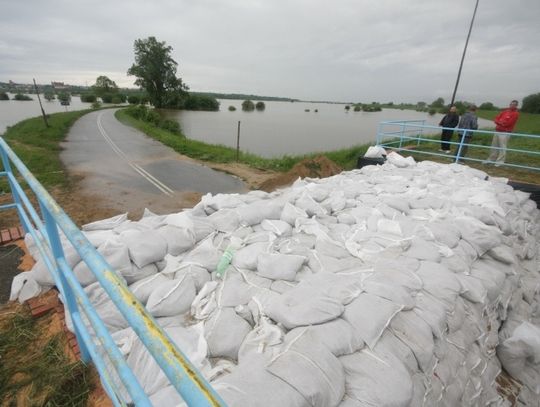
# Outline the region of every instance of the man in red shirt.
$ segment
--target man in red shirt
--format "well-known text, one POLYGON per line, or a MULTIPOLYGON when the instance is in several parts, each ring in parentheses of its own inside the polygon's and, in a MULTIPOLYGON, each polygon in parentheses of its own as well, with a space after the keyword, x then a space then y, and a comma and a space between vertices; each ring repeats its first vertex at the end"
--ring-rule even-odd
POLYGON ((499 166, 504 163, 506 155, 507 144, 510 137, 509 133, 513 132, 514 127, 519 117, 519 113, 517 109, 518 104, 518 100, 513 100, 510 104, 509 108, 504 110, 497 115, 494 120, 496 127, 496 132, 493 137, 492 142, 492 149, 487 161, 482 162, 484 163, 491 162, 495 162, 495 166, 499 166))

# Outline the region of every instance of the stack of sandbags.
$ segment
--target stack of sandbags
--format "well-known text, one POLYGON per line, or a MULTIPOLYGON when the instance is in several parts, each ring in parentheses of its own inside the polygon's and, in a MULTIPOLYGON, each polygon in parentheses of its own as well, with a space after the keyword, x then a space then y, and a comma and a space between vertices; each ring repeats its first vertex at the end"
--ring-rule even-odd
MULTIPOLYGON (((205 363, 198 363, 206 377, 230 406, 312 406, 505 405, 494 382, 501 370, 496 346, 504 346, 507 361, 522 357, 532 366, 526 372, 535 377, 534 343, 512 352, 513 343, 523 343, 517 329, 525 320, 537 327, 540 321, 539 212, 525 193, 513 190, 501 179, 488 180, 484 172, 454 164, 420 163, 390 155, 386 165, 366 167, 324 179, 301 179, 290 187, 270 194, 259 191, 242 194, 206 195, 194 209, 161 217, 147 212, 140 222, 112 219, 85 232, 96 241, 98 250, 118 265, 118 271, 138 298, 162 326, 198 327, 207 346, 205 363), (231 264, 219 275, 215 272, 224 253, 232 254, 231 264)), ((173 404, 170 386, 150 386, 149 395, 173 404)), ((106 308, 92 283, 84 289, 99 300, 98 311, 105 316, 112 314, 106 308)), ((124 327, 113 314, 113 322, 104 321, 116 333, 124 327)), ((522 398, 530 400, 537 389, 528 387, 522 398)), ((134 360, 129 347, 125 348, 128 360, 134 360)))

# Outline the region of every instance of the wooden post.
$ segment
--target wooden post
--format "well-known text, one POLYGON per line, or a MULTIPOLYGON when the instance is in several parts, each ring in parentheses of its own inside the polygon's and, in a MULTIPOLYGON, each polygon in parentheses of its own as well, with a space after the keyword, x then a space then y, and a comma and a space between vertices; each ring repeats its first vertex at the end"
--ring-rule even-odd
POLYGON ((242 122, 238 121, 237 139, 236 155, 236 159, 237 163, 239 161, 239 157, 240 141, 240 127, 241 123, 242 122))
POLYGON ((46 115, 42 106, 42 104, 36 82, 34 78, 33 81, 35 89, 37 95, 41 110, 43 118, 44 121, 47 128, 49 127, 48 121, 47 120, 46 115))

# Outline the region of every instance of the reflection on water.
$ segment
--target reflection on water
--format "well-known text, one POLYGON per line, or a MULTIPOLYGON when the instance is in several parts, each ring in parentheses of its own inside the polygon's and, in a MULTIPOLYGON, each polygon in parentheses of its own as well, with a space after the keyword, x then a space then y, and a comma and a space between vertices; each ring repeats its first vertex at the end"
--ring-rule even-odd
POLYGON ((408 110, 385 109, 381 112, 346 112, 344 104, 336 104, 297 102, 265 102, 266 107, 265 111, 242 112, 241 107, 242 100, 220 100, 220 112, 208 112, 161 110, 162 115, 179 121, 184 134, 190 138, 213 144, 220 144, 236 148, 238 121, 241 121, 240 138, 240 149, 266 157, 274 157, 340 149, 375 141, 378 122, 386 120, 426 120, 426 124, 437 126, 443 115, 431 116, 427 113, 408 110), (236 112, 227 110, 231 105, 236 107, 236 112))

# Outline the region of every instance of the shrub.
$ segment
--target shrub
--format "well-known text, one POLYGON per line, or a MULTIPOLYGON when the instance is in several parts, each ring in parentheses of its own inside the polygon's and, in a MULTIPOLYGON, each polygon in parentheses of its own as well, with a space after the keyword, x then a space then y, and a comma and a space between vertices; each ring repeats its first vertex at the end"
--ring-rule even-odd
POLYGON ((431 116, 435 115, 437 111, 435 110, 437 109, 431 108, 430 108, 428 112, 429 115, 431 116))
POLYGON ((93 109, 99 109, 101 107, 101 103, 100 102, 96 100, 96 101, 93 102, 91 106, 92 108, 93 109))
POLYGON ((205 95, 189 95, 183 100, 183 104, 182 108, 186 110, 192 110, 215 111, 219 111, 219 102, 213 97, 205 95))
POLYGON ((349 111, 350 110, 350 106, 348 105, 346 105, 345 108, 346 111, 349 111))
POLYGON ((131 104, 139 104, 141 100, 141 98, 139 96, 135 95, 129 95, 127 98, 128 103, 131 104))
POLYGON ((101 96, 102 103, 112 103, 113 97, 113 95, 109 93, 106 93, 101 96))
POLYGON ((360 105, 355 105, 354 107, 354 111, 357 112, 361 111, 362 109, 360 105))
POLYGON ((256 108, 255 107, 254 103, 250 100, 244 100, 242 104, 242 110, 245 111, 252 111, 256 108))
POLYGON ((180 126, 178 122, 174 120, 167 119, 160 121, 159 127, 160 127, 171 132, 176 134, 180 134, 180 126))
POLYGON ((0 100, 9 100, 9 95, 5 92, 0 92, 0 100))
POLYGON ((237 110, 235 106, 230 105, 228 108, 229 111, 235 111, 237 110))
POLYGON ((181 134, 181 130, 180 125, 177 121, 168 119, 162 119, 160 115, 156 110, 150 109, 143 105, 133 105, 126 108, 126 113, 133 118, 147 122, 164 129, 170 132, 177 134, 181 134))
POLYGON ((122 99, 118 96, 120 95, 114 95, 112 98, 111 103, 115 104, 119 104, 122 103, 122 99))
POLYGON ((44 97, 47 101, 51 101, 55 99, 55 95, 51 92, 46 92, 44 93, 44 97))
POLYGON ((531 113, 540 113, 540 93, 536 93, 538 94, 532 94, 527 96, 523 99, 522 106, 521 110, 524 112, 531 113))
POLYGON ((18 93, 14 96, 14 100, 21 101, 29 101, 33 100, 30 96, 19 93, 18 93))
POLYGON ((145 117, 144 120, 148 122, 158 126, 159 125, 161 121, 161 117, 159 114, 159 113, 152 109, 147 109, 147 112, 145 117))
POLYGON ((95 94, 89 93, 81 93, 80 97, 81 101, 81 102, 88 103, 92 103, 96 102, 97 99, 95 94))
POLYGON ((132 117, 136 118, 134 119, 146 120, 146 116, 148 109, 146 106, 142 105, 134 105, 136 106, 131 106, 126 109, 126 113, 132 117))
POLYGON ((260 111, 264 111, 265 109, 265 103, 261 101, 260 101, 258 102, 257 102, 255 106, 256 110, 260 111))
POLYGON ((69 93, 65 92, 60 92, 57 97, 59 101, 65 103, 69 104, 70 100, 71 100, 71 96, 69 93))
POLYGON ((479 107, 479 109, 484 110, 497 110, 493 103, 489 102, 483 102, 479 107))

